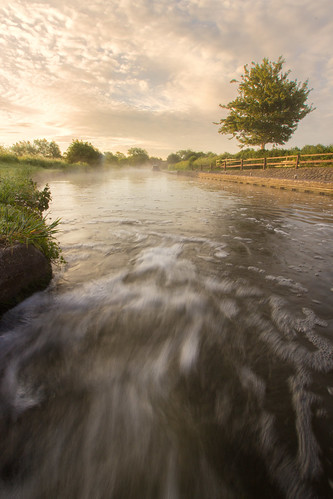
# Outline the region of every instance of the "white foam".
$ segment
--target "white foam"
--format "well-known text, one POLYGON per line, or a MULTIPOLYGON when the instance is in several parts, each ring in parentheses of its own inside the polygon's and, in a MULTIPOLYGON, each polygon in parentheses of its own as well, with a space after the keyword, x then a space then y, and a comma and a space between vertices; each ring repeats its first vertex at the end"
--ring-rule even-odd
POLYGON ((226 298, 219 301, 219 307, 222 312, 227 318, 231 319, 235 317, 240 313, 240 309, 235 300, 226 298))
POLYGON ((202 324, 202 320, 197 316, 195 323, 189 328, 184 341, 181 348, 180 355, 180 367, 183 372, 188 372, 194 364, 197 359, 199 351, 199 334, 202 324))
POLYGON ((269 275, 265 276, 265 279, 276 282, 277 284, 281 286, 288 287, 294 291, 296 292, 300 292, 304 293, 308 292, 307 288, 306 288, 299 283, 296 282, 291 279, 287 278, 283 276, 278 276, 269 275))
POLYGON ((183 248, 181 244, 174 244, 173 246, 165 247, 163 246, 153 247, 143 250, 140 254, 135 260, 136 266, 136 270, 140 272, 144 272, 148 270, 159 268, 166 270, 174 265, 176 259, 181 253, 183 248))
POLYGON ((219 250, 215 252, 214 255, 217 258, 226 258, 229 254, 228 252, 221 250, 219 250))
POLYGON ((250 270, 258 273, 265 273, 265 270, 259 268, 254 266, 249 266, 247 267, 249 271, 250 270))

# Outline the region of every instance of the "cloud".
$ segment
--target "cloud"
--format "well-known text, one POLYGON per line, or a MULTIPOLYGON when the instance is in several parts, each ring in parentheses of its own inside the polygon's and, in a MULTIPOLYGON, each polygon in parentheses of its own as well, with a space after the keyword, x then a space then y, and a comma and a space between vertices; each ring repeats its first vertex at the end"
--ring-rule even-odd
MULTIPOLYGON (((85 137, 104 150, 116 143, 123 148, 128 144, 144 146, 153 154, 164 154, 185 147, 203 150, 237 150, 237 144, 217 134, 217 127, 211 124, 221 116, 218 103, 227 102, 235 96, 236 87, 229 84, 231 79, 240 76, 244 64, 267 57, 276 60, 282 53, 287 60, 286 67, 293 69, 291 76, 302 81, 308 78, 314 90, 311 96, 317 108, 317 119, 314 112, 305 119, 308 129, 313 123, 313 142, 329 143, 333 109, 333 59, 330 53, 333 35, 331 0, 259 0, 122 0, 106 2, 101 0, 41 0, 36 2, 25 0, 2 2, 3 29, 0 38, 2 61, 0 72, 2 123, 6 124, 8 134, 14 130, 19 140, 39 137, 60 138, 64 149, 72 137, 85 137), (32 125, 20 127, 19 122, 32 125)), ((0 141, 12 143, 13 134, 7 135, 2 131, 0 141)), ((302 146, 302 129, 302 122, 296 136, 302 146)))

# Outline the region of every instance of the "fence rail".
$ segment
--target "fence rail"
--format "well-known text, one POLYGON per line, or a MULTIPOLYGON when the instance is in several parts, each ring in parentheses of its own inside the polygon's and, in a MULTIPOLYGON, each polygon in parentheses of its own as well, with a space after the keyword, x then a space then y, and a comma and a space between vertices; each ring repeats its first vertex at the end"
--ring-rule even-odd
MULTIPOLYGON (((264 169, 272 167, 280 167, 297 168, 309 165, 333 164, 333 153, 322 153, 318 154, 312 154, 281 156, 257 158, 235 159, 216 160, 216 168, 224 168, 225 171, 228 168, 250 169, 252 167, 260 167, 264 169)), ((212 170, 212 163, 210 166, 212 170)))

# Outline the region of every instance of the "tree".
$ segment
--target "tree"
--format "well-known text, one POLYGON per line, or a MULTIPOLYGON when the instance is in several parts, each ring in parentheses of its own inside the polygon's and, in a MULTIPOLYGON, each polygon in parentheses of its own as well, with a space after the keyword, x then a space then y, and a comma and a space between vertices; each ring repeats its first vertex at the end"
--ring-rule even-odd
POLYGON ((90 143, 81 141, 77 139, 72 141, 67 150, 65 154, 66 158, 69 163, 75 163, 82 162, 87 163, 90 165, 97 164, 101 162, 103 156, 101 152, 97 149, 90 143))
POLYGON ((104 153, 104 158, 105 162, 112 164, 117 164, 118 162, 118 156, 109 151, 105 152, 104 153))
MULTIPOLYGON (((218 132, 222 134, 230 134, 240 142, 241 146, 248 145, 260 146, 264 150, 267 143, 284 145, 295 131, 300 120, 315 109, 311 106, 306 105, 306 101, 311 90, 308 86, 308 81, 301 83, 287 79, 290 71, 282 72, 282 68, 285 60, 280 56, 276 63, 264 58, 261 64, 252 62, 252 67, 244 66, 244 73, 241 78, 238 89, 238 97, 226 105, 220 104, 220 107, 229 111, 229 115, 218 123, 222 125, 218 132)), ((231 83, 237 81, 233 79, 231 83)))
POLYGON ((192 156, 195 156, 195 159, 206 156, 205 155, 205 153, 201 152, 196 152, 192 150, 188 149, 189 150, 180 150, 176 153, 180 158, 181 161, 185 161, 189 160, 192 156))
POLYGON ((149 156, 146 150, 139 148, 135 147, 128 149, 128 162, 132 165, 141 165, 149 161, 149 156))
POLYGON ((173 164, 177 163, 181 161, 181 158, 179 154, 175 153, 172 153, 168 155, 167 160, 168 164, 173 164))
POLYGON ((29 156, 41 156, 47 158, 61 158, 61 152, 59 146, 53 141, 50 142, 45 139, 35 139, 32 144, 30 141, 21 141, 14 144, 11 148, 15 155, 22 156, 26 155, 29 156))
POLYGON ((45 138, 43 139, 38 139, 34 140, 33 145, 36 151, 37 155, 39 155, 48 158, 61 158, 61 152, 59 146, 53 141, 48 142, 45 138))
POLYGON ((117 160, 119 164, 123 165, 127 163, 127 159, 125 154, 119 151, 117 151, 116 154, 117 160))
POLYGON ((20 141, 16 143, 11 147, 12 152, 18 156, 25 156, 23 155, 35 156, 37 155, 37 151, 33 144, 32 145, 30 141, 20 141))

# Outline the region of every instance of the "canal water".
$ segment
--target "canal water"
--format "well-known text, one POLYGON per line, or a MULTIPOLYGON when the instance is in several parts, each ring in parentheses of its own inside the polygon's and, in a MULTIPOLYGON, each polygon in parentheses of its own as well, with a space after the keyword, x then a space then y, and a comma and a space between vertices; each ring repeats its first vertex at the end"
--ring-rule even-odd
POLYGON ((49 217, 62 219, 59 239, 67 265, 58 269, 48 290, 36 294, 5 315, 0 323, 0 499, 105 499, 324 498, 333 496, 333 200, 327 197, 275 191, 265 188, 211 183, 165 173, 134 170, 47 175, 53 198, 49 217))

